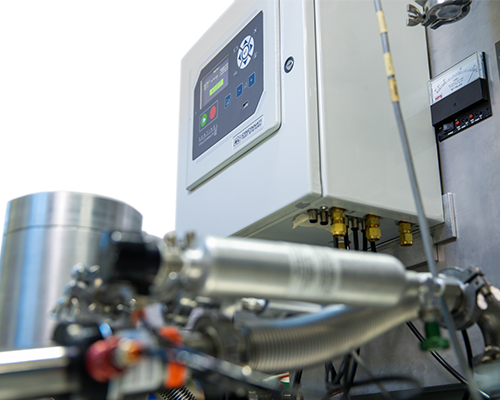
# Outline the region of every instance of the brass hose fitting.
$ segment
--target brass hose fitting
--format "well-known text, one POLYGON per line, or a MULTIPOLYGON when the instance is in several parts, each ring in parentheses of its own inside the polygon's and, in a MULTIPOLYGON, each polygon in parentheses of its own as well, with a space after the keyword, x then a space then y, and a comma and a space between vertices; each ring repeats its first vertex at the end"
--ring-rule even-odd
POLYGON ((365 217, 366 225, 366 236, 367 240, 371 242, 375 242, 381 239, 381 231, 379 227, 380 225, 379 217, 377 216, 372 215, 368 215, 365 217))
POLYGON ((404 247, 408 247, 413 245, 412 224, 408 222, 400 221, 398 224, 398 230, 400 234, 399 238, 400 244, 400 245, 404 247))
POLYGON ((345 214, 343 209, 337 208, 331 208, 331 216, 332 220, 331 227, 331 234, 335 237, 343 238, 347 232, 347 228, 345 222, 345 214))

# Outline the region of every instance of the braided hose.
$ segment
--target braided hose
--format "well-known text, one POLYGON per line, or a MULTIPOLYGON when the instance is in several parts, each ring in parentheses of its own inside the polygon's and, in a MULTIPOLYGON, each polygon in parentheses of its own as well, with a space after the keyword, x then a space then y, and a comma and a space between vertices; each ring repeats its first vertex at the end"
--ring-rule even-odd
POLYGON ((327 362, 338 356, 343 355, 363 345, 391 329, 418 316, 420 306, 417 298, 409 298, 404 300, 397 306, 390 308, 357 308, 340 305, 328 307, 325 311, 310 315, 287 319, 263 325, 247 327, 243 331, 246 341, 246 361, 251 368, 264 372, 273 372, 300 369, 327 362))
POLYGON ((186 387, 178 388, 158 391, 155 395, 160 400, 196 400, 196 396, 186 387))

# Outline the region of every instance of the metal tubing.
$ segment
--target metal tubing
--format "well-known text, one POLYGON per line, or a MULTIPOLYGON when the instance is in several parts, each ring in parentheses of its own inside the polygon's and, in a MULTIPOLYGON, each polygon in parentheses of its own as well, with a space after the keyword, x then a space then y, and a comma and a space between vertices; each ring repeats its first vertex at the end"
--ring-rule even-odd
MULTIPOLYGON (((427 263, 429 269, 435 280, 438 274, 437 267, 433 256, 432 247, 433 243, 424 210, 409 143, 399 100, 394 68, 393 68, 386 24, 380 0, 374 0, 375 9, 379 23, 379 28, 391 97, 392 102, 399 134, 402 146, 408 173, 417 212, 418 222, 420 227, 427 263)), ((469 391, 473 400, 479 400, 478 390, 474 380, 473 372, 468 367, 465 357, 458 341, 453 320, 444 300, 441 297, 438 302, 441 309, 443 318, 459 363, 464 370, 469 382, 469 391)))
POLYGON ((295 300, 327 304, 339 303, 352 305, 389 306, 397 304, 409 289, 414 290, 416 285, 415 276, 407 272, 401 262, 395 258, 385 255, 341 251, 324 247, 303 245, 279 242, 231 238, 220 238, 209 237, 196 240, 194 244, 183 253, 182 260, 183 266, 177 277, 186 290, 203 296, 216 297, 231 297, 235 298, 248 297, 295 300))
POLYGON ((25 350, 19 350, 0 352, 0 400, 14 400, 73 393, 80 390, 80 381, 69 375, 71 360, 78 355, 78 350, 74 348, 56 347, 48 347, 25 350))

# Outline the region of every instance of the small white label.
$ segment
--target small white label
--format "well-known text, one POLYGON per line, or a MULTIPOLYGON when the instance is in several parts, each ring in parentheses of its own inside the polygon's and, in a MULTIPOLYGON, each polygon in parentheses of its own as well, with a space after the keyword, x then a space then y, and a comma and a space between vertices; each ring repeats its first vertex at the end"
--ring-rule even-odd
POLYGON ((254 122, 240 133, 233 137, 233 151, 237 148, 245 141, 251 136, 255 133, 259 131, 263 128, 263 116, 261 116, 258 120, 254 122))

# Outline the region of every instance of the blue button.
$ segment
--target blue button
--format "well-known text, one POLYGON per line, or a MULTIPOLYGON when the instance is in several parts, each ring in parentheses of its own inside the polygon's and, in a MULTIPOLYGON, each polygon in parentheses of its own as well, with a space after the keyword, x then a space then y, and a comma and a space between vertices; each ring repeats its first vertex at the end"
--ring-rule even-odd
POLYGON ((250 88, 255 82, 255 73, 253 73, 249 76, 248 80, 248 84, 250 88))
POLYGON ((227 108, 231 103, 231 94, 229 94, 225 97, 224 108, 227 108))
POLYGON ((241 96, 243 92, 243 84, 240 84, 237 88, 237 98, 241 96))

